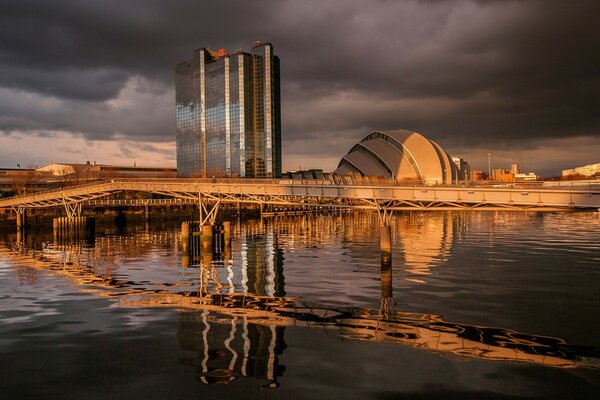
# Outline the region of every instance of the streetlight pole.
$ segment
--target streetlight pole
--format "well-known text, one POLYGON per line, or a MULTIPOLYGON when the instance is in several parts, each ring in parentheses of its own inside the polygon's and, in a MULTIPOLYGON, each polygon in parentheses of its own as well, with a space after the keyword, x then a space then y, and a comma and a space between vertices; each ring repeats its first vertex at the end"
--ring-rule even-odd
POLYGON ((486 154, 488 155, 488 180, 491 180, 491 153, 486 154))

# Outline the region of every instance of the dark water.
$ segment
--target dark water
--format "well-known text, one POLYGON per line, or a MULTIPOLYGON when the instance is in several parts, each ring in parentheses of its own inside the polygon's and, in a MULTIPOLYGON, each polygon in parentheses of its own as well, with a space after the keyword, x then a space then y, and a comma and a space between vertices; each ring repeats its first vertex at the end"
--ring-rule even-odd
POLYGON ((207 259, 189 262, 181 258, 178 222, 165 226, 129 226, 125 229, 99 228, 93 244, 54 244, 52 235, 29 234, 21 246, 12 232, 3 232, 0 244, 0 391, 1 399, 94 399, 237 398, 316 399, 337 397, 355 399, 489 398, 493 399, 600 398, 600 213, 418 212, 399 214, 393 220, 393 253, 391 262, 380 260, 377 218, 371 214, 275 218, 234 223, 230 260, 207 259))

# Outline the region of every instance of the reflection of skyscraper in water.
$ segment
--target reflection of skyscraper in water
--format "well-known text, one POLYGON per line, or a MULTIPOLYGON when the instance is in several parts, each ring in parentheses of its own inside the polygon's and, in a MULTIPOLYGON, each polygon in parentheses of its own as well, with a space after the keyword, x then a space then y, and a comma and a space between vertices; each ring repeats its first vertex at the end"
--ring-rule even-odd
MULTIPOLYGON (((253 312, 252 303, 257 296, 278 297, 285 296, 283 269, 283 253, 278 244, 277 235, 271 226, 260 226, 258 230, 252 226, 242 228, 239 233, 238 249, 233 250, 240 253, 240 268, 227 267, 223 268, 213 264, 202 268, 201 296, 208 296, 212 292, 243 297, 243 302, 247 303, 244 315, 227 315, 219 312, 206 310, 199 312, 181 313, 178 334, 182 349, 197 351, 197 357, 182 360, 184 363, 195 366, 198 372, 198 379, 206 384, 219 383, 226 383, 242 377, 253 377, 267 380, 265 386, 277 387, 277 377, 282 375, 284 367, 279 365, 278 357, 286 347, 284 340, 284 331, 285 327, 250 323, 249 318, 253 312)), ((209 302, 216 305, 215 301, 209 302)))
POLYGON ((182 349, 196 352, 196 356, 182 359, 182 363, 194 366, 197 371, 197 379, 206 384, 221 383, 228 383, 238 378, 249 377, 266 380, 265 387, 277 387, 277 378, 283 374, 285 367, 279 364, 279 357, 287 347, 284 340, 284 326, 261 325, 249 323, 247 316, 231 316, 205 310, 200 312, 182 312, 179 319, 178 334, 180 345, 182 349))
POLYGON ((240 237, 241 247, 241 279, 242 291, 245 293, 252 293, 261 296, 273 296, 278 297, 285 296, 284 284, 283 265, 284 260, 283 253, 278 244, 277 236, 271 226, 268 226, 265 233, 261 235, 253 235, 245 230, 242 230, 240 237))
POLYGON ((253 294, 260 296, 285 297, 283 269, 284 256, 278 242, 278 237, 274 230, 271 226, 255 224, 251 221, 242 228, 238 228, 236 235, 237 239, 232 242, 232 253, 239 256, 226 263, 218 262, 202 263, 201 268, 200 290, 204 293, 232 294, 236 293, 253 294))

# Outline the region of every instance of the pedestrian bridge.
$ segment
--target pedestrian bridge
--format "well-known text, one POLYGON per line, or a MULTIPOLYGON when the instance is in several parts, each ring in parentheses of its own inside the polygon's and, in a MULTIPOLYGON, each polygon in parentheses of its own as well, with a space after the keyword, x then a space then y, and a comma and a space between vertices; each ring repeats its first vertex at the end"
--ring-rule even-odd
POLYGON ((378 210, 384 219, 391 212, 398 210, 461 209, 552 210, 600 209, 600 183, 577 186, 545 186, 526 184, 482 185, 427 185, 364 179, 341 183, 324 180, 290 180, 214 179, 170 178, 166 179, 113 179, 88 183, 49 191, 11 197, 0 200, 0 208, 10 207, 19 213, 28 208, 64 206, 69 216, 80 216, 82 204, 92 205, 91 201, 109 196, 113 199, 121 192, 138 192, 151 194, 166 198, 181 199, 184 203, 194 202, 200 206, 205 220, 214 219, 219 203, 247 203, 285 207, 296 206, 343 209, 378 210))

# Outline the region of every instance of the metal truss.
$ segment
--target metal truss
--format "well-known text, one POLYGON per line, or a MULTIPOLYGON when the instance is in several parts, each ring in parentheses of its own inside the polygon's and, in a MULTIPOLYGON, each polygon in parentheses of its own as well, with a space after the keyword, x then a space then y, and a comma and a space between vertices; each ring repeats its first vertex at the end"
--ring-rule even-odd
POLYGON ((69 216, 80 216, 82 203, 125 191, 142 192, 194 202, 199 206, 200 222, 213 224, 220 205, 226 203, 238 203, 283 206, 306 206, 324 208, 369 210, 377 211, 382 225, 388 225, 393 212, 404 210, 467 210, 484 209, 507 210, 561 210, 579 208, 600 208, 600 189, 568 189, 560 188, 532 189, 437 187, 407 187, 390 185, 376 186, 336 185, 321 182, 311 184, 269 180, 256 181, 230 180, 207 181, 187 179, 142 179, 134 180, 113 180, 8 198, 0 200, 0 207, 10 207, 18 213, 30 207, 35 208, 64 206, 69 216))

